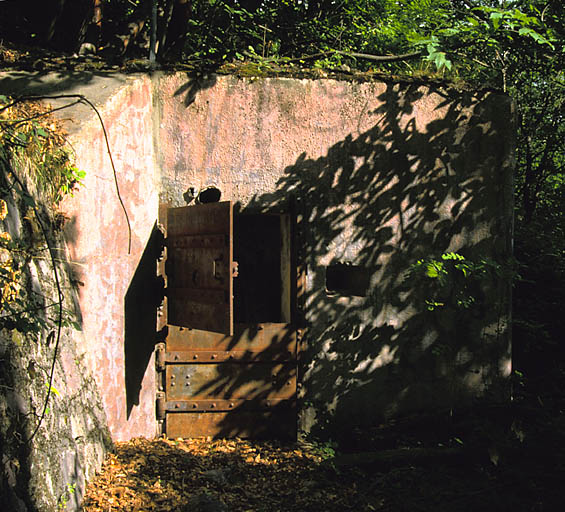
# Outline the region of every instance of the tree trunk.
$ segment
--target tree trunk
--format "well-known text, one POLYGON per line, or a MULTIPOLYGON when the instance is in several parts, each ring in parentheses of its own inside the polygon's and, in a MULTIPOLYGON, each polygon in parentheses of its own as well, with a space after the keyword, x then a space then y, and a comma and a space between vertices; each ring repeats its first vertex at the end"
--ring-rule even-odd
POLYGON ((55 3, 55 8, 52 12, 51 21, 47 28, 46 40, 45 41, 48 45, 59 50, 67 52, 73 52, 77 50, 84 41, 88 25, 92 17, 93 5, 93 0, 57 0, 48 4, 55 3))
POLYGON ((526 224, 531 221, 535 207, 534 190, 534 168, 530 137, 528 137, 526 141, 525 154, 526 161, 525 172, 525 178, 523 192, 523 200, 524 220, 526 224))
POLYGON ((86 42, 94 44, 95 46, 99 45, 101 36, 103 19, 103 0, 92 0, 92 17, 88 26, 86 30, 86 34, 84 40, 86 42))
POLYGON ((165 28, 165 35, 163 48, 160 49, 159 54, 172 59, 178 58, 182 52, 186 39, 188 27, 188 21, 190 16, 191 4, 189 0, 175 0, 170 21, 165 28))

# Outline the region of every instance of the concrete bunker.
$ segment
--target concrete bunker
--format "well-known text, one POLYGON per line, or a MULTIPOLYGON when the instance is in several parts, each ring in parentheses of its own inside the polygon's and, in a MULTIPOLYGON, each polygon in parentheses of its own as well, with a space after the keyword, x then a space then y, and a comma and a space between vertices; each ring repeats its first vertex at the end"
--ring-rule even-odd
MULTIPOLYGON (((209 403, 202 392, 190 398, 197 403, 193 424, 206 424, 213 403, 220 419, 209 422, 217 435, 236 435, 268 415, 268 409, 231 411, 245 399, 239 389, 262 406, 271 400, 268 389, 282 391, 289 380, 301 384, 283 399, 295 403, 294 431, 332 437, 350 428, 414 410, 471 403, 476 397, 507 396, 511 357, 509 328, 510 290, 505 280, 493 280, 484 291, 485 305, 468 315, 452 310, 430 315, 420 292, 406 282, 406 272, 417 259, 455 251, 470 259, 486 257, 502 262, 511 252, 513 144, 513 107, 508 97, 491 91, 463 91, 443 85, 394 81, 352 81, 218 76, 199 89, 199 82, 181 74, 157 74, 90 78, 87 84, 74 84, 85 94, 104 91, 100 104, 118 172, 118 179, 132 227, 132 252, 127 254, 127 226, 114 195, 113 173, 97 119, 82 111, 70 134, 80 168, 88 172, 83 189, 66 203, 68 250, 76 278, 85 284, 79 289, 85 352, 103 401, 113 439, 158 435, 160 424, 155 415, 155 401, 171 382, 195 382, 195 366, 165 360, 169 357, 210 357, 197 370, 211 369, 212 357, 240 357, 238 365, 255 364, 262 372, 252 384, 240 382, 226 367, 210 381, 201 380, 202 390, 226 390, 225 396, 209 403), (156 252, 151 247, 160 208, 181 208, 187 187, 201 188, 213 182, 221 193, 220 204, 227 201, 237 205, 233 220, 233 259, 240 264, 233 286, 233 330, 230 334, 167 323, 167 314, 153 299, 156 252), (186 347, 185 337, 197 336, 206 343, 197 354, 186 347), (134 367, 136 376, 130 402, 125 389, 125 377, 134 367), (263 359, 275 339, 278 352, 270 361, 263 359), (171 366, 163 381, 154 367, 171 366), (159 348, 170 339, 171 344, 162 355, 159 348), (139 315, 124 318, 124 308, 139 315)), ((212 275, 233 270, 212 262, 206 271, 212 275)), ((70 83, 53 81, 49 90, 65 90, 70 83)), ((181 400, 170 399, 170 408, 189 406, 181 400)), ((166 278, 164 266, 157 273, 166 278)))

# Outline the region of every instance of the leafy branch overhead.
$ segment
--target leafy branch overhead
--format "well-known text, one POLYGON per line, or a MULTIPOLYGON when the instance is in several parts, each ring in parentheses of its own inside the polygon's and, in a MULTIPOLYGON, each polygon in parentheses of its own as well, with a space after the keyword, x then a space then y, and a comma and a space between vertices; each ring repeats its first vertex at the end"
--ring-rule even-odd
POLYGON ((31 13, 25 7, 25 2, 8 2, 0 28, 9 40, 46 45, 65 51, 116 57, 135 57, 155 55, 157 60, 163 62, 198 61, 219 64, 237 59, 250 49, 258 56, 277 60, 298 59, 310 55, 320 55, 312 62, 315 66, 337 68, 343 65, 362 70, 372 69, 377 61, 381 69, 411 71, 414 59, 434 64, 437 69, 453 70, 467 67, 479 61, 491 66, 497 62, 497 52, 560 52, 562 47, 561 11, 560 2, 535 0, 512 1, 446 0, 344 0, 337 2, 330 0, 84 0, 58 10, 43 8, 31 13))

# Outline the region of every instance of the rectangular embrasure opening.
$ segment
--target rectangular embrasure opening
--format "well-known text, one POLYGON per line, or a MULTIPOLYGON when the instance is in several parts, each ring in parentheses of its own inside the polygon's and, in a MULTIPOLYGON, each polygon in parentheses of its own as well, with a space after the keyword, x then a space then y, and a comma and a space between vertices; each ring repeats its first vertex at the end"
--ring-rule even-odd
POLYGON ((369 288, 371 272, 367 268, 343 263, 331 264, 326 269, 326 290, 329 295, 360 296, 366 296, 369 288))

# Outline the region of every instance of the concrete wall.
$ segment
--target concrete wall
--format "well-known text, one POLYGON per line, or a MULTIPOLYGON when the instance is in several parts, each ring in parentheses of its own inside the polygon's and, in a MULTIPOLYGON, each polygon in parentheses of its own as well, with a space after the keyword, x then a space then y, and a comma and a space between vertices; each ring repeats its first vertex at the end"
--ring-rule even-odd
POLYGON ((65 227, 72 267, 78 281, 82 318, 90 364, 102 393, 109 427, 114 440, 123 440, 138 436, 154 437, 157 433, 155 419, 155 381, 153 355, 156 316, 154 308, 147 316, 147 301, 152 299, 150 290, 139 285, 139 280, 155 271, 154 265, 147 268, 147 261, 143 256, 157 218, 159 177, 154 155, 151 81, 147 76, 122 83, 100 107, 114 163, 121 197, 131 228, 131 247, 130 252, 128 222, 117 194, 114 173, 99 120, 91 115, 72 136, 71 140, 77 156, 77 166, 87 172, 82 189, 64 205, 69 219, 65 227))
POLYGON ((298 247, 308 274, 305 307, 307 334, 301 357, 301 429, 334 436, 353 424, 362 425, 383 417, 431 406, 457 406, 490 391, 504 397, 504 379, 509 376, 511 363, 509 332, 510 291, 505 281, 493 279, 484 291, 484 304, 467 314, 449 310, 431 313, 426 310, 422 294, 406 285, 407 269, 419 258, 457 251, 474 258, 491 257, 503 262, 511 253, 513 140, 514 120, 510 99, 494 93, 472 93, 407 83, 357 83, 331 80, 243 79, 232 77, 212 77, 191 82, 181 75, 162 77, 157 89, 159 112, 159 161, 162 175, 161 200, 178 205, 184 189, 214 184, 243 211, 283 211, 295 200, 298 216, 298 247), (348 297, 326 292, 326 267, 339 261, 365 268, 371 283, 366 297, 348 297))
POLYGON ((496 387, 510 372, 509 310, 511 296, 506 282, 494 280, 483 292, 486 302, 469 317, 451 311, 434 315, 426 311, 423 296, 405 284, 406 271, 419 258, 456 250, 470 257, 504 258, 510 254, 512 207, 511 183, 514 122, 509 98, 490 92, 473 93, 419 84, 386 82, 360 83, 334 80, 250 79, 213 75, 192 79, 182 74, 91 78, 74 86, 97 100, 112 150, 121 195, 132 228, 131 251, 128 255, 128 227, 115 189, 114 176, 97 116, 82 109, 69 125, 79 167, 87 172, 83 187, 66 205, 68 246, 79 290, 88 365, 100 390, 112 436, 117 440, 156 435, 153 348, 155 336, 154 230, 160 202, 173 206, 183 205, 182 194, 191 186, 199 189, 212 184, 222 189, 222 199, 235 201, 237 211, 287 211, 292 203, 297 209, 297 250, 307 272, 304 305, 306 330, 301 357, 301 429, 329 435, 341 428, 432 405, 452 406, 496 387), (326 268, 335 262, 348 263, 367 269, 370 288, 364 298, 326 294, 326 268))

